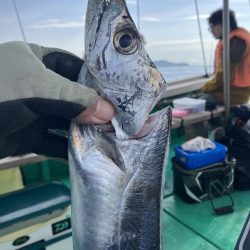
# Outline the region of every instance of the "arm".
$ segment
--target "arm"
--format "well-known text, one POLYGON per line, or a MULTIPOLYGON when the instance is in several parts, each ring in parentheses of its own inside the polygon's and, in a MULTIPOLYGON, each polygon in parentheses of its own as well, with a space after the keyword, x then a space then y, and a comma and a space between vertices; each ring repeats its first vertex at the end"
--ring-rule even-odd
MULTIPOLYGON (((230 44, 230 79, 234 79, 234 77, 235 71, 243 56, 246 48, 246 45, 244 41, 236 37, 236 38, 231 39, 230 44)), ((220 67, 217 71, 213 78, 209 81, 203 86, 202 91, 205 93, 220 91, 223 91, 223 65, 220 65, 220 67)))
POLYGON ((246 45, 245 42, 241 39, 237 37, 236 37, 232 39, 231 38, 230 45, 230 63, 233 64, 238 64, 240 63, 242 59, 246 49, 246 45))
POLYGON ((202 88, 202 92, 207 93, 219 91, 222 91, 223 89, 223 73, 222 68, 220 68, 213 77, 212 79, 207 82, 206 83, 202 88))

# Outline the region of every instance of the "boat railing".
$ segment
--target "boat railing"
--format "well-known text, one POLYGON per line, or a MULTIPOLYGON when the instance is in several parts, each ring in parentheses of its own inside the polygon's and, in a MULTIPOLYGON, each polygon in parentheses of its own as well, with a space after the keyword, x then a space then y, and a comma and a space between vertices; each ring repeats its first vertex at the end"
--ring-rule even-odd
POLYGON ((14 167, 18 166, 22 166, 34 163, 43 161, 47 159, 49 159, 48 158, 44 156, 31 153, 32 154, 20 155, 22 156, 8 157, 4 158, 0 160, 0 170, 14 167))
POLYGON ((169 98, 167 97, 172 97, 181 95, 195 91, 196 91, 200 90, 209 79, 211 79, 211 76, 208 77, 204 76, 196 76, 198 77, 194 77, 183 80, 172 82, 171 83, 168 87, 167 91, 166 92, 162 97, 162 99, 169 98))

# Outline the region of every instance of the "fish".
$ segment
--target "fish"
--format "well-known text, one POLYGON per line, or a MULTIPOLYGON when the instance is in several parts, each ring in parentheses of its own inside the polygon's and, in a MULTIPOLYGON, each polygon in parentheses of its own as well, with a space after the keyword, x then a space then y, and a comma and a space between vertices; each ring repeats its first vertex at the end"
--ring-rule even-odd
POLYGON ((93 88, 102 96, 109 100, 114 106, 116 110, 112 123, 115 129, 117 138, 124 139, 130 138, 142 132, 145 128, 147 123, 148 115, 152 110, 161 97, 167 90, 167 83, 145 50, 145 46, 141 36, 137 29, 135 24, 129 13, 125 0, 94 0, 88 1, 87 12, 85 22, 85 63, 79 75, 79 82, 93 88))
POLYGON ((114 250, 137 249, 141 250, 152 249, 163 249, 162 242, 162 202, 170 135, 171 111, 168 107, 153 114, 152 110, 167 88, 166 82, 146 52, 142 39, 130 15, 124 0, 89 0, 85 23, 85 62, 79 75, 79 83, 93 88, 102 96, 114 104, 116 111, 112 123, 111 130, 105 128, 101 125, 80 125, 72 122, 69 134, 69 159, 71 187, 72 221, 72 231, 74 250, 92 249, 99 250, 107 249, 114 250))
POLYGON ((167 162, 170 127, 171 120, 169 118, 171 114, 171 108, 166 108, 150 116, 149 121, 152 125, 152 130, 145 136, 138 138, 122 140, 116 137, 115 132, 108 132, 100 133, 97 126, 91 125, 73 126, 69 139, 69 154, 71 185, 72 213, 72 229, 74 250, 80 250, 88 249, 103 250, 109 249, 116 250, 145 250, 150 249, 159 250, 163 249, 162 242, 162 205, 165 177, 165 173, 167 162))

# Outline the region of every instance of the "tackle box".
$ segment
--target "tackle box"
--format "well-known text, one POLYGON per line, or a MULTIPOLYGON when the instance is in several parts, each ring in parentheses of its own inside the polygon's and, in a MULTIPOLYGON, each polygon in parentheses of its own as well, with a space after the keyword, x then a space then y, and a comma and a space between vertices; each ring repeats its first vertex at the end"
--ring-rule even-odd
POLYGON ((206 166, 214 163, 223 162, 225 161, 226 151, 227 153, 227 147, 217 142, 213 142, 216 146, 216 148, 212 149, 207 149, 203 151, 199 152, 184 151, 181 147, 182 146, 176 146, 175 149, 175 154, 177 163, 178 163, 182 166, 187 169, 194 169, 206 166))

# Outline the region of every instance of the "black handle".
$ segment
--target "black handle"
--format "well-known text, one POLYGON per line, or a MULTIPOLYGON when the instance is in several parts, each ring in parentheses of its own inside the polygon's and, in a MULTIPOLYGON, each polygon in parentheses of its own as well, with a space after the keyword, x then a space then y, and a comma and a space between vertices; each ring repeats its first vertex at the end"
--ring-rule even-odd
POLYGON ((221 182, 217 180, 216 182, 211 181, 209 184, 208 197, 211 203, 213 210, 217 213, 215 214, 222 215, 231 213, 235 210, 233 208, 234 206, 234 202, 232 197, 229 191, 221 182), (220 207, 215 207, 215 206, 213 198, 214 197, 218 196, 219 193, 219 197, 221 197, 226 195, 229 197, 230 203, 230 204, 220 207), (214 190, 218 191, 218 187, 219 187, 221 188, 220 192, 215 193, 218 194, 214 196, 212 191, 214 187, 214 190))

